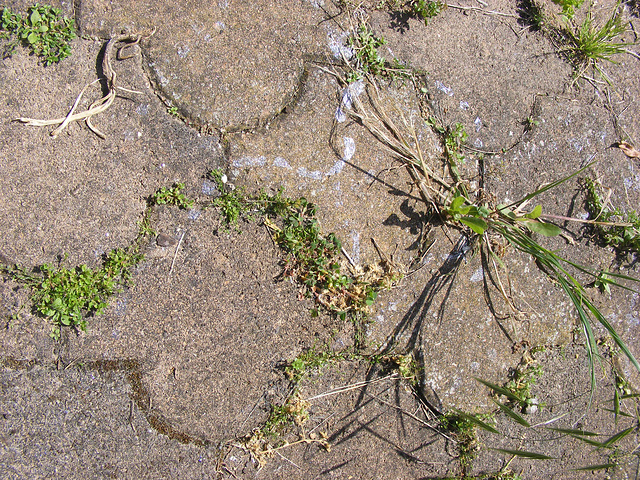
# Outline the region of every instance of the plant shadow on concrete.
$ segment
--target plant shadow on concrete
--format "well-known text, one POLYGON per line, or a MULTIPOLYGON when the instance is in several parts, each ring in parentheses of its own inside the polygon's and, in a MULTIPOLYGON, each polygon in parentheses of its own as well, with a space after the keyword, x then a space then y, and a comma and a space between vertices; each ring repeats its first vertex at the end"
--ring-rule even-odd
MULTIPOLYGON (((465 161, 464 144, 467 137, 461 125, 446 125, 432 116, 426 122, 442 139, 443 165, 430 165, 423 154, 415 131, 402 117, 400 125, 390 118, 381 102, 374 71, 363 69, 361 57, 357 62, 348 66, 347 71, 359 71, 358 79, 365 82, 368 102, 361 101, 353 91, 351 117, 370 131, 374 137, 387 147, 406 168, 428 212, 424 217, 434 224, 459 232, 459 239, 445 262, 427 283, 420 296, 394 330, 381 353, 388 356, 396 351, 400 337, 406 342, 401 353, 413 355, 420 371, 422 322, 438 294, 446 292, 439 308, 440 319, 449 295, 453 288, 460 263, 468 252, 482 252, 485 291, 495 287, 512 308, 517 311, 506 293, 503 280, 508 274, 502 256, 511 248, 530 255, 539 267, 567 296, 575 308, 584 338, 590 366, 591 396, 596 386, 596 367, 601 357, 593 325, 603 326, 617 347, 640 372, 640 366, 623 340, 595 304, 585 288, 584 278, 590 279, 602 289, 614 286, 635 291, 629 284, 636 284, 639 280, 622 274, 581 265, 547 248, 536 239, 561 235, 561 229, 551 222, 573 220, 543 213, 540 205, 528 206, 537 197, 584 172, 592 163, 568 176, 546 185, 508 205, 494 205, 482 191, 482 183, 474 192, 458 169, 465 161)), ((590 13, 580 26, 566 27, 562 31, 565 41, 573 41, 568 50, 578 77, 584 76, 587 69, 592 68, 608 80, 598 61, 602 60, 613 61, 612 56, 625 52, 626 44, 616 41, 623 31, 617 7, 602 27, 595 27, 590 13)), ((508 399, 507 403, 498 403, 499 412, 523 427, 532 427, 521 415, 542 406, 528 392, 528 387, 541 372, 526 369, 513 377, 505 387, 482 382, 508 399)), ((419 378, 412 384, 416 396, 425 408, 427 418, 439 421, 442 428, 464 425, 466 431, 479 427, 496 434, 495 428, 464 412, 443 413, 433 392, 428 392, 425 378, 419 378), (447 422, 447 415, 453 415, 454 422, 447 422)), ((626 254, 630 250, 623 247, 632 243, 634 218, 620 219, 620 212, 608 212, 600 204, 589 222, 607 244, 626 254)), ((521 5, 521 17, 531 28, 546 29, 549 21, 537 4, 529 2, 521 5)), ((507 469, 498 473, 475 477, 466 477, 470 448, 460 452, 462 478, 520 478, 507 469)), ((546 455, 515 449, 504 449, 500 451, 514 458, 549 459, 546 455)), ((630 427, 604 441, 591 444, 603 448, 611 447, 632 431, 630 427)), ((341 81, 344 89, 363 88, 352 83, 354 77, 350 73, 341 81)), ((593 465, 583 470, 596 470, 612 466, 593 465)), ((530 128, 536 119, 529 119, 525 129, 530 128)), ((570 435, 575 432, 557 430, 561 435, 570 435)), ((565 14, 570 15, 573 10, 567 5, 565 14)), ((503 333, 513 342, 505 328, 503 333)), ((373 371, 366 380, 373 380, 373 371)), ((484 162, 479 158, 481 171, 484 162)), ((364 401, 364 392, 359 401, 364 401)))
MULTIPOLYGON (((495 205, 483 191, 482 181, 475 191, 461 172, 468 155, 465 149, 466 134, 461 124, 447 125, 433 116, 425 118, 427 125, 442 139, 441 165, 430 165, 421 149, 416 132, 402 117, 398 124, 387 114, 381 101, 375 76, 393 79, 387 63, 376 51, 385 41, 375 36, 363 22, 350 41, 356 55, 345 67, 345 78, 333 71, 352 99, 351 118, 368 129, 373 136, 390 150, 407 171, 426 211, 418 216, 433 226, 440 226, 459 236, 444 263, 433 274, 410 309, 396 326, 382 349, 376 355, 366 355, 359 349, 343 352, 305 352, 288 365, 292 393, 281 406, 274 406, 266 428, 272 434, 271 424, 301 426, 307 405, 301 405, 296 396, 308 365, 315 367, 344 358, 386 366, 406 381, 430 426, 456 447, 461 478, 522 478, 508 468, 513 458, 550 459, 547 455, 516 448, 494 449, 511 458, 501 471, 471 477, 474 452, 479 449, 476 433, 477 429, 499 435, 490 418, 458 411, 443 412, 436 393, 430 390, 424 377, 422 323, 444 291, 436 316, 442 320, 447 299, 454 288, 458 268, 466 255, 481 252, 485 290, 496 289, 513 310, 517 311, 505 290, 504 281, 508 274, 503 257, 510 248, 530 255, 539 267, 567 296, 575 308, 584 337, 590 372, 591 396, 595 390, 597 365, 601 357, 593 325, 603 326, 619 350, 640 370, 638 363, 622 339, 593 302, 585 288, 584 278, 590 278, 602 288, 613 286, 629 289, 628 284, 639 280, 619 273, 584 266, 561 256, 537 239, 561 235, 561 229, 551 222, 571 220, 543 213, 541 205, 529 204, 537 197, 584 172, 591 164, 568 176, 546 185, 510 204, 495 205), (356 89, 367 93, 367 102, 359 100, 356 89), (398 349, 401 337, 405 345, 398 349)), ((305 291, 330 311, 342 315, 351 311, 342 304, 324 301, 322 291, 348 291, 350 281, 319 270, 299 258, 316 258, 299 248, 300 238, 295 229, 305 232, 302 237, 318 237, 318 232, 307 231, 307 220, 286 214, 285 225, 270 226, 268 218, 265 223, 288 256, 284 272, 293 272, 305 291), (318 280, 330 282, 317 288, 318 280), (314 272, 310 282, 307 272, 314 272)), ((478 379, 497 395, 495 412, 523 429, 535 429, 524 416, 544 406, 531 392, 531 387, 542 373, 536 366, 527 365, 515 372, 503 387, 478 379)), ((594 28, 590 15, 578 30, 563 30, 563 35, 583 35, 573 45, 574 66, 581 76, 591 67, 600 72, 598 60, 609 60, 623 48, 614 39, 623 32, 616 30, 619 20, 617 9, 602 28, 594 28), (589 47, 587 39, 594 37, 596 42, 589 47), (583 48, 580 59, 576 49, 583 48)), ((589 433, 568 429, 555 429, 556 434, 570 437, 599 448, 612 448, 634 429, 630 426, 602 441, 590 440, 589 433)), ((262 462, 280 446, 265 441, 265 432, 260 430, 246 438, 243 447, 262 462)), ((549 19, 535 3, 521 4, 522 18, 533 28, 546 29, 549 19)), ((366 386, 386 370, 372 367, 363 383, 354 409, 366 403, 366 386)), ((596 219, 589 222, 596 228, 626 228, 612 211, 608 222, 596 219)), ((331 247, 320 255, 334 259, 340 243, 328 238, 331 247)), ((614 468, 612 463, 583 467, 587 470, 614 468)), ((524 123, 525 132, 537 123, 533 116, 524 123)), ((259 197, 241 201, 242 205, 260 204, 259 197)), ((339 438, 339 432, 321 440, 330 444, 339 438)), ((305 437, 303 430, 297 443, 316 441, 305 437)), ((479 157, 479 179, 483 178, 483 159, 479 157)), ((410 72, 402 70, 402 76, 416 83, 410 72)), ((376 297, 365 296, 367 307, 376 297)), ((225 212, 225 199, 217 204, 225 212)), ((507 329, 500 327, 513 344, 507 329)), ((599 217, 605 215, 604 209, 600 207, 599 217)), ((339 158, 341 152, 331 143, 339 158)), ((237 205, 230 212, 241 212, 237 205)), ((227 218, 237 221, 235 213, 227 218)), ((219 183, 224 198, 224 185, 219 183)))
POLYGON ((462 233, 458 246, 453 252, 453 258, 475 246, 483 249, 487 258, 491 259, 496 277, 506 268, 501 258, 507 245, 533 257, 538 265, 566 294, 576 308, 584 333, 591 362, 592 386, 595 387, 595 359, 597 355, 596 339, 591 328, 594 322, 602 325, 636 368, 640 371, 640 366, 623 341, 594 304, 578 279, 581 274, 596 280, 608 276, 610 284, 623 288, 631 288, 619 282, 639 282, 634 278, 614 272, 607 272, 578 264, 546 248, 533 237, 538 234, 541 238, 559 236, 561 232, 560 228, 550 222, 558 217, 543 214, 541 205, 528 207, 530 201, 585 171, 591 164, 572 174, 542 187, 518 200, 506 205, 492 205, 486 196, 482 194, 482 183, 477 192, 472 192, 458 170, 459 164, 465 160, 460 150, 465 138, 459 127, 440 127, 432 117, 427 122, 442 136, 444 169, 448 170, 446 177, 439 173, 442 167, 428 164, 420 148, 416 134, 406 121, 403 128, 409 130, 405 134, 384 111, 375 80, 371 80, 367 87, 370 103, 368 108, 358 99, 354 99, 352 116, 360 122, 380 141, 388 147, 405 166, 427 209, 445 225, 462 233))

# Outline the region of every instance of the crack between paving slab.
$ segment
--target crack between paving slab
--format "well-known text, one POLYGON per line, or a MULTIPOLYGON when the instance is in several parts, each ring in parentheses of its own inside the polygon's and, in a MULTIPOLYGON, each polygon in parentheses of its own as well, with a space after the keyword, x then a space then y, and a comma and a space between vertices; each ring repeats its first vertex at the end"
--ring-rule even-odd
MULTIPOLYGON (((126 380, 132 388, 131 398, 136 404, 151 427, 157 432, 183 444, 192 444, 207 448, 215 445, 210 441, 181 431, 174 427, 160 414, 151 408, 151 397, 142 380, 142 371, 140 362, 135 359, 120 359, 116 360, 98 360, 83 362, 79 360, 68 363, 63 369, 69 368, 77 363, 81 363, 83 367, 77 367, 86 370, 92 370, 102 374, 110 372, 123 373, 126 380)), ((34 359, 28 360, 19 360, 12 357, 1 357, 0 362, 0 367, 16 370, 23 370, 28 371, 39 365, 57 370, 61 369, 60 361, 55 364, 43 364, 34 359)))
POLYGON ((82 28, 80 20, 81 18, 82 4, 82 0, 73 0, 73 5, 72 5, 74 21, 78 33, 82 32, 82 28))
MULTIPOLYGON (((318 65, 324 65, 341 66, 320 55, 305 55, 302 60, 302 64, 298 72, 297 79, 291 93, 285 96, 279 107, 266 117, 253 117, 239 123, 226 126, 216 125, 210 122, 203 122, 195 119, 189 115, 180 114, 180 116, 186 125, 196 130, 203 135, 217 135, 224 137, 229 134, 242 133, 251 133, 259 129, 263 128, 277 120, 280 116, 285 115, 298 104, 305 90, 309 75, 310 69, 318 65)), ((150 58, 145 54, 145 50, 141 46, 142 63, 145 77, 149 83, 151 89, 165 106, 170 107, 180 103, 171 98, 160 85, 157 75, 150 65, 150 58)))

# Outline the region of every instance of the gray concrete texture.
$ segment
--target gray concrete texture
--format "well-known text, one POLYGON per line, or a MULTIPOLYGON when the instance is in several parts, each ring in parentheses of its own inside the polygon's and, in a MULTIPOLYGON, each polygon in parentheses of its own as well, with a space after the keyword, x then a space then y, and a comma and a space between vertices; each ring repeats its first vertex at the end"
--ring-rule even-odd
MULTIPOLYGON (((467 250, 459 231, 430 226, 416 188, 393 154, 347 113, 355 97, 367 103, 364 82, 343 86, 336 77, 349 50, 348 37, 361 17, 388 41, 379 51, 422 72, 412 81, 380 81, 382 104, 401 129, 413 128, 426 158, 436 166, 443 154, 439 139, 423 120, 434 114, 446 125, 463 123, 474 151, 462 171, 496 203, 513 201, 596 160, 589 173, 612 189, 611 202, 624 210, 637 209, 640 198, 640 165, 611 145, 622 138, 640 140, 638 58, 627 54, 603 65, 612 82, 571 80, 572 69, 548 37, 523 25, 523 4, 502 0, 452 5, 427 24, 374 2, 289 1, 139 2, 85 0, 54 3, 75 19, 82 36, 72 42, 72 56, 46 68, 22 48, 0 62, 0 196, 2 257, 29 268, 48 263, 99 265, 102 254, 134 240, 147 198, 162 187, 183 181, 186 195, 204 204, 213 198, 207 171, 222 167, 236 186, 305 197, 316 204, 322 230, 337 233, 352 261, 361 266, 379 259, 371 238, 400 265, 412 264, 426 235, 437 242, 412 273, 376 300, 367 333, 367 354, 390 348, 419 358, 421 392, 438 410, 495 411, 489 392, 474 376, 502 385, 523 356, 522 346, 546 345, 539 360, 545 372, 533 394, 550 407, 530 416, 532 424, 560 417, 555 426, 595 430, 606 438, 625 428, 628 418, 616 425, 609 411, 614 381, 608 359, 598 371, 599 388, 592 404, 588 405, 589 371, 573 305, 531 259, 510 249, 503 259, 509 270, 497 280, 491 260, 467 250), (75 121, 55 139, 49 135, 55 127, 32 127, 11 121, 19 117, 52 118, 64 116, 84 86, 99 78, 106 41, 122 32, 151 34, 113 63, 121 90, 109 110, 92 118, 105 140, 75 121), (495 285, 504 281, 516 315, 495 285), (478 174, 477 153, 485 152, 483 179, 478 174)), ((49 338, 50 325, 28 309, 28 292, 6 278, 0 286, 3 328, 0 332, 0 466, 3 478, 438 478, 460 474, 454 443, 438 433, 406 383, 362 362, 338 362, 313 373, 300 386, 303 399, 365 380, 371 385, 311 400, 307 430, 327 433, 332 450, 302 443, 275 452, 262 469, 239 444, 291 390, 281 368, 304 350, 330 343, 336 350, 352 344, 353 327, 327 315, 311 316, 312 300, 300 297, 298 285, 279 279, 281 255, 263 226, 241 222, 241 232, 226 232, 214 208, 187 211, 161 206, 152 217, 159 232, 181 240, 180 248, 145 245, 146 260, 135 270, 134 285, 116 296, 104 315, 89 319, 87 333, 64 332, 60 342, 49 338)), ((610 478, 611 472, 577 472, 570 469, 609 462, 608 452, 538 429, 522 431, 502 418, 497 422, 505 437, 480 434, 485 446, 541 452, 556 460, 515 459, 510 467, 525 478, 610 478)), ((574 245, 561 238, 543 240, 548 247, 573 260, 638 277, 637 266, 596 243, 583 225, 564 221, 561 226, 574 245)), ((589 294, 637 357, 640 353, 638 293, 618 290, 607 296, 590 287, 589 294)), ((577 177, 537 199, 545 213, 585 219, 584 194, 577 177)), ((483 448, 468 475, 499 471, 510 456, 483 448)), ((640 24, 635 5, 624 5, 624 19, 632 28, 623 39, 633 43, 640 24)), ((629 454, 614 478, 637 476, 637 457, 629 454)), ((615 361, 634 389, 640 382, 630 365, 619 355, 615 361)), ((87 91, 84 108, 103 94, 97 83, 87 91)), ((596 18, 603 19, 613 3, 594 6, 596 18)), ((637 435, 633 431, 620 451, 631 452, 637 435)), ((26 10, 30 2, 6 2, 15 10, 26 10)))

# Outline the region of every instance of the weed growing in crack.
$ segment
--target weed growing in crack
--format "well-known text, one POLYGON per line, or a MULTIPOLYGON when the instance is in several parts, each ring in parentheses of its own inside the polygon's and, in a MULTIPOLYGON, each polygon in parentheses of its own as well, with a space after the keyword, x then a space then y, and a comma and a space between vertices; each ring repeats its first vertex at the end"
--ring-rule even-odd
POLYGON ((101 267, 91 268, 84 264, 74 267, 59 265, 44 264, 30 272, 18 265, 8 265, 0 264, 0 273, 10 278, 20 285, 31 289, 30 299, 35 313, 49 320, 52 325, 51 337, 59 340, 62 328, 68 327, 85 331, 87 326, 86 318, 103 313, 112 297, 130 285, 134 268, 144 260, 144 255, 141 251, 143 243, 148 237, 156 235, 151 223, 151 212, 155 204, 163 204, 174 205, 183 208, 192 207, 194 202, 187 199, 181 192, 184 184, 178 184, 171 188, 163 188, 150 197, 142 219, 138 224, 138 232, 134 241, 128 247, 115 249, 105 254, 101 267))
POLYGON ((393 353, 395 354, 377 356, 368 359, 370 363, 379 363, 384 366, 384 368, 398 373, 402 379, 409 383, 413 387, 417 387, 419 378, 420 378, 418 365, 413 355, 411 354, 403 354, 393 353))
POLYGON ((308 437, 303 429, 301 439, 290 443, 284 440, 284 435, 294 427, 302 429, 309 416, 308 410, 310 406, 309 402, 302 399, 298 390, 294 390, 282 405, 271 405, 271 409, 266 421, 260 428, 254 429, 252 433, 246 436, 238 446, 248 452, 260 467, 264 466, 269 458, 275 453, 282 449, 298 444, 307 444, 316 443, 329 452, 330 446, 327 440, 327 435, 323 432, 311 433, 308 437))
POLYGON ((575 79, 584 78, 592 82, 594 81, 585 75, 591 69, 598 73, 603 80, 611 85, 611 81, 601 66, 600 62, 605 61, 616 64, 615 56, 626 53, 637 55, 626 48, 635 44, 622 41, 619 39, 628 29, 626 22, 622 19, 623 11, 619 3, 615 6, 605 23, 599 26, 595 24, 593 16, 590 10, 586 12, 586 16, 582 24, 577 24, 573 21, 575 10, 581 6, 584 0, 553 0, 563 7, 560 19, 556 14, 545 12, 537 0, 526 0, 520 12, 523 21, 534 29, 542 31, 548 35, 556 45, 559 53, 566 57, 574 69, 573 75, 575 79))
POLYGON ((447 7, 446 3, 442 2, 439 0, 411 0, 408 4, 409 12, 411 15, 423 20, 426 26, 429 20, 437 16, 447 7))
POLYGON ((409 16, 423 20, 426 26, 430 20, 440 14, 443 10, 447 8, 447 3, 439 0, 407 0, 403 1, 399 0, 383 0, 375 7, 378 9, 388 8, 393 10, 397 9, 409 16))
POLYGON ((465 156, 462 152, 462 146, 466 143, 468 136, 464 127, 460 122, 450 126, 444 126, 439 123, 435 117, 430 117, 425 123, 439 134, 442 141, 445 156, 453 179, 459 186, 465 196, 467 195, 466 188, 461 181, 460 175, 458 167, 465 163, 465 156))
MULTIPOLYGON (((582 442, 589 447, 611 452, 607 463, 576 468, 575 471, 597 471, 606 470, 612 472, 625 463, 637 462, 636 448, 630 450, 622 445, 622 440, 634 432, 640 420, 638 412, 638 395, 634 393, 626 381, 618 372, 616 362, 617 351, 605 350, 605 355, 612 355, 612 374, 614 382, 614 399, 599 404, 597 408, 612 414, 612 423, 617 425, 620 419, 626 419, 628 426, 603 439, 601 434, 575 427, 573 423, 570 428, 557 427, 557 423, 564 415, 531 425, 526 419, 528 412, 526 406, 531 404, 525 400, 532 397, 530 387, 540 375, 540 371, 532 355, 537 351, 541 351, 537 348, 525 353, 515 375, 511 375, 511 380, 501 387, 480 379, 475 379, 491 389, 492 400, 499 408, 499 413, 504 413, 508 419, 529 431, 544 431, 554 436, 565 436, 582 442)), ((491 448, 494 450, 515 457, 528 459, 547 460, 553 458, 539 453, 522 450, 491 448)), ((602 346, 612 348, 608 340, 602 346)), ((631 442, 633 448, 635 443, 631 442)))
POLYGON ((345 359, 345 354, 338 352, 334 352, 327 348, 320 350, 313 348, 299 354, 296 358, 287 365, 285 369, 285 374, 292 383, 297 384, 311 371, 318 369, 336 361, 345 359))
MULTIPOLYGON (((529 353, 521 362, 518 366, 509 372, 509 381, 504 385, 504 389, 509 395, 502 394, 498 395, 504 405, 511 408, 517 408, 521 413, 528 414, 533 413, 544 406, 532 392, 532 388, 538 380, 544 373, 541 367, 529 353)), ((507 410, 501 408, 505 413, 510 414, 507 410)), ((511 417, 518 422, 518 417, 511 417)))
POLYGON ((358 28, 354 36, 349 39, 350 44, 354 51, 357 61, 358 72, 369 73, 376 75, 382 74, 385 70, 385 58, 378 53, 378 48, 386 44, 385 39, 374 34, 366 23, 362 23, 358 28))
MULTIPOLYGON (((594 231, 603 244, 612 247, 621 255, 632 254, 637 256, 640 252, 640 217, 635 210, 623 212, 617 208, 607 206, 609 202, 605 198, 602 186, 597 182, 589 178, 585 178, 584 182, 587 195, 586 202, 586 208, 591 219, 600 223, 594 224, 594 231)), ((596 279, 599 287, 608 289, 611 277, 605 274, 596 279)))
POLYGON ((138 223, 138 235, 134 243, 139 243, 146 237, 153 237, 157 235, 157 233, 153 226, 151 222, 151 213, 154 202, 153 196, 148 199, 148 207, 145 211, 142 219, 138 223))
POLYGON ((534 128, 540 125, 540 120, 537 119, 533 116, 528 116, 522 123, 524 130, 525 133, 531 132, 534 128))
POLYGON ((260 430, 260 433, 265 436, 273 436, 286 426, 292 423, 298 426, 302 426, 309 417, 308 410, 310 404, 300 398, 297 393, 288 397, 287 401, 282 405, 272 405, 270 414, 267 420, 260 430))
POLYGON ((12 12, 7 6, 2 9, 1 26, 4 31, 1 37, 12 39, 5 48, 4 58, 11 56, 18 44, 22 43, 30 49, 33 54, 42 58, 46 65, 58 62, 71 54, 70 40, 76 38, 74 20, 61 16, 61 10, 51 6, 35 4, 27 10, 26 15, 12 12))
POLYGON ((213 205, 219 208, 226 224, 237 228, 239 219, 244 216, 260 216, 275 241, 285 254, 283 276, 293 278, 300 283, 305 294, 313 298, 328 311, 337 315, 344 320, 348 317, 353 320, 366 313, 377 297, 379 290, 391 287, 393 283, 400 279, 400 274, 390 262, 385 261, 365 267, 361 271, 345 273, 338 260, 341 250, 341 243, 334 233, 323 235, 316 217, 316 206, 304 198, 292 199, 283 196, 282 189, 272 196, 263 192, 257 196, 251 197, 241 188, 228 191, 223 180, 224 174, 219 170, 214 170, 209 176, 215 181, 221 196, 214 200, 213 205))
POLYGON ((451 144, 450 152, 445 151, 442 166, 435 168, 426 161, 419 146, 412 146, 412 139, 418 138, 416 132, 405 122, 407 135, 389 118, 381 104, 377 86, 374 80, 366 86, 371 107, 367 109, 361 101, 355 100, 349 113, 356 120, 360 122, 378 139, 394 152, 399 160, 404 164, 426 207, 452 228, 460 230, 470 229, 494 263, 496 270, 506 268, 495 248, 496 243, 505 243, 533 258, 538 266, 567 296, 574 306, 585 337, 591 372, 591 387, 596 388, 595 363, 599 357, 596 340, 592 325, 599 324, 604 327, 617 345, 639 372, 640 365, 624 342, 593 301, 578 278, 584 275, 594 279, 603 278, 601 274, 605 273, 616 280, 611 280, 609 284, 627 288, 620 281, 638 282, 639 280, 624 275, 605 272, 578 264, 545 247, 534 238, 535 234, 545 237, 559 236, 561 229, 548 221, 558 217, 543 214, 541 205, 526 208, 531 200, 584 172, 591 164, 572 174, 549 184, 508 205, 492 205, 480 191, 474 196, 469 194, 467 185, 454 167, 461 144, 462 130, 458 128, 447 130, 430 120, 429 124, 443 137, 443 145, 451 144), (442 167, 449 167, 449 176, 439 173, 442 167))
POLYGON ((585 0, 553 0, 554 3, 562 7, 562 15, 569 19, 573 19, 575 14, 575 10, 581 7, 585 0))
POLYGON ((455 440, 458 451, 458 458, 462 472, 463 478, 466 478, 467 470, 471 467, 473 460, 480 448, 477 432, 477 428, 481 428, 493 433, 498 433, 497 430, 486 421, 491 419, 484 415, 476 415, 470 414, 457 410, 453 410, 443 415, 439 419, 441 429, 455 440))
POLYGON ((395 59, 390 63, 380 54, 378 49, 387 43, 383 37, 376 36, 367 23, 363 21, 357 28, 355 34, 349 38, 349 43, 354 52, 355 60, 354 64, 350 65, 351 69, 347 76, 347 82, 351 83, 361 79, 368 75, 381 76, 393 79, 401 78, 411 76, 405 66, 401 64, 395 59))
POLYGON ((577 76, 582 76, 588 68, 593 67, 607 82, 611 83, 598 62, 604 60, 615 64, 614 56, 626 53, 626 48, 634 44, 617 41, 618 38, 626 32, 628 28, 621 18, 621 11, 618 4, 605 24, 599 27, 594 24, 591 12, 587 12, 587 16, 580 27, 567 30, 570 45, 567 49, 568 55, 575 67, 577 76))
POLYGON ((227 183, 227 178, 221 169, 216 169, 208 173, 208 176, 215 184, 220 196, 214 200, 213 205, 219 208, 224 222, 227 229, 233 226, 239 233, 239 219, 245 214, 251 210, 251 205, 247 200, 247 196, 243 188, 231 188, 227 183))
POLYGON ((169 188, 163 187, 152 196, 152 203, 159 205, 173 205, 183 209, 190 209, 194 207, 195 203, 193 200, 188 199, 182 191, 186 186, 182 183, 178 183, 169 188))
POLYGON ((86 331, 86 317, 101 314, 108 305, 109 299, 130 283, 132 269, 145 258, 138 250, 138 244, 126 249, 118 248, 108 253, 101 267, 92 269, 85 265, 69 268, 62 266, 57 267, 47 264, 40 266, 37 272, 31 273, 19 266, 1 267, 0 271, 19 283, 32 289, 31 299, 34 310, 52 323, 52 338, 59 339, 62 327, 71 327, 86 331))

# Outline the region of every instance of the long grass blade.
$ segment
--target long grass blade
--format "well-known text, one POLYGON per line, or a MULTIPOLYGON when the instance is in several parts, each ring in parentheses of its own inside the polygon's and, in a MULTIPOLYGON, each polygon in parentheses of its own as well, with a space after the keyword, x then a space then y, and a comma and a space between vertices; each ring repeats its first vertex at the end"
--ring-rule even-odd
POLYGON ((607 464, 593 465, 589 466, 572 469, 574 471, 593 471, 604 470, 617 467, 617 465, 613 463, 609 463, 607 464))
MULTIPOLYGON (((634 416, 625 412, 621 411, 618 411, 618 415, 623 417, 634 418, 634 416)), ((613 409, 607 408, 603 408, 603 410, 614 414, 617 412, 613 409)))
POLYGON ((564 291, 568 295, 577 311, 583 330, 586 342, 587 352, 589 362, 590 370, 591 398, 596 387, 595 360, 598 356, 598 351, 595 336, 592 329, 589 317, 588 316, 582 305, 583 298, 579 297, 580 292, 576 292, 565 278, 561 276, 556 272, 557 279, 564 291))
POLYGON ((603 447, 608 448, 612 446, 633 431, 634 431, 635 427, 630 427, 626 429, 619 432, 608 439, 606 441, 602 442, 603 447))
POLYGON ((621 399, 634 398, 639 398, 640 396, 640 394, 625 394, 623 395, 622 395, 621 399))
POLYGON ((570 434, 570 436, 587 444, 598 448, 603 448, 603 446, 602 442, 598 442, 598 441, 587 438, 585 438, 579 435, 570 434))
POLYGON ((539 189, 527 195, 521 199, 511 203, 505 208, 509 209, 519 205, 541 194, 558 186, 576 176, 592 166, 597 161, 592 161, 595 156, 595 153, 589 158, 589 162, 586 166, 567 176, 542 187, 539 189))
POLYGON ((456 415, 464 419, 485 430, 497 434, 501 434, 498 430, 490 425, 480 420, 476 417, 456 409, 453 409, 456 415))
POLYGON ((578 429, 568 429, 551 427, 547 427, 548 430, 556 431, 560 433, 563 433, 569 435, 595 436, 598 436, 599 434, 592 432, 587 431, 578 429))
POLYGON ((521 399, 509 390, 505 388, 501 387, 477 377, 474 377, 475 380, 479 382, 488 387, 495 392, 506 397, 515 402, 520 403, 521 399))
POLYGON ((551 424, 565 417, 570 413, 567 412, 560 415, 536 424, 532 425, 532 427, 530 428, 545 427, 550 424, 551 424))
POLYGON ((552 457, 538 453, 534 452, 530 452, 521 450, 515 450, 495 448, 490 449, 511 455, 525 458, 545 460, 548 459, 553 459, 556 457, 552 457))
POLYGON ((618 346, 625 354, 636 369, 636 370, 640 372, 640 365, 634 356, 620 337, 616 331, 597 308, 585 296, 584 302, 591 313, 608 332, 618 346))
POLYGON ((517 413, 507 406, 502 404, 494 399, 491 400, 500 408, 501 412, 502 411, 509 417, 518 423, 528 428, 531 426, 522 416, 517 413))
POLYGON ((621 440, 635 429, 635 427, 630 427, 621 431, 612 436, 608 439, 604 441, 600 442, 586 438, 581 437, 580 435, 571 434, 569 435, 588 444, 594 446, 598 448, 612 448, 614 444, 621 440))

